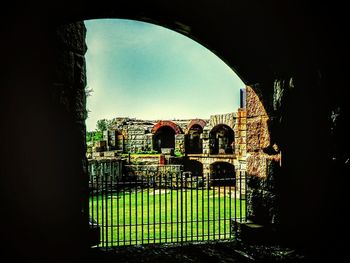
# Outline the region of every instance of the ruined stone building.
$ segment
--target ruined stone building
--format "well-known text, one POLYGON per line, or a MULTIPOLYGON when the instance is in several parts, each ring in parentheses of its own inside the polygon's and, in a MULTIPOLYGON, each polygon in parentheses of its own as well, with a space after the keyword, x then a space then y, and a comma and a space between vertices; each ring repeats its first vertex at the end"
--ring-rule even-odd
MULTIPOLYGON (((270 145, 270 139, 267 127, 268 116, 258 96, 251 87, 247 87, 241 90, 241 107, 236 112, 213 115, 208 119, 168 120, 149 121, 126 118, 115 118, 108 130, 104 132, 103 140, 95 143, 94 147, 88 147, 87 157, 91 159, 121 158, 124 153, 124 158, 128 159, 129 164, 150 164, 154 165, 171 164, 182 164, 184 171, 196 176, 213 177, 228 173, 234 178, 242 179, 245 174, 253 175, 257 178, 266 178, 269 163, 279 163, 280 157, 278 149, 273 153, 267 154, 262 151, 270 145), (132 157, 125 158, 125 154, 133 154, 132 157), (149 155, 136 155, 144 153, 149 155)), ((267 200, 262 196, 262 203, 267 200)), ((251 191, 254 193, 254 186, 251 191)), ((262 217, 269 217, 267 214, 262 217)), ((137 169, 145 169, 138 167, 137 169)))

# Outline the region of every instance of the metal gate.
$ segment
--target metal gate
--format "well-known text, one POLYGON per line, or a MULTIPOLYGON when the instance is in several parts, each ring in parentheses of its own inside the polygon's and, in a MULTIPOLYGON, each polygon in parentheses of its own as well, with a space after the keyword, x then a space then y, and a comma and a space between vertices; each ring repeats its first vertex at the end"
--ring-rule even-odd
POLYGON ((92 223, 100 227, 100 242, 98 246, 105 247, 143 244, 166 243, 203 242, 217 240, 227 240, 233 237, 231 222, 245 220, 246 210, 245 187, 245 173, 238 171, 235 178, 229 177, 211 178, 211 176, 193 176, 187 172, 183 172, 183 165, 123 166, 119 160, 89 161, 89 186, 90 192, 89 201, 90 219, 92 223))

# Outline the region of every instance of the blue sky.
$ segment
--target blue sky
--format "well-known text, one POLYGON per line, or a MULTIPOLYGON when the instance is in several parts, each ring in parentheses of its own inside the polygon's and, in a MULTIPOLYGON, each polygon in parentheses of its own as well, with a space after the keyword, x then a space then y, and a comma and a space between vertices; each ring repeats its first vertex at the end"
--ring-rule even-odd
POLYGON ((86 20, 87 35, 86 40, 88 50, 86 54, 87 74, 87 86, 94 91, 87 99, 87 107, 90 111, 86 123, 88 131, 95 130, 97 120, 105 118, 126 117, 153 120, 161 119, 165 120, 195 118, 208 118, 214 114, 222 114, 236 111, 239 106, 239 89, 245 86, 233 71, 219 58, 204 46, 181 34, 163 27, 148 23, 138 21, 121 19, 100 19, 98 20, 86 20))

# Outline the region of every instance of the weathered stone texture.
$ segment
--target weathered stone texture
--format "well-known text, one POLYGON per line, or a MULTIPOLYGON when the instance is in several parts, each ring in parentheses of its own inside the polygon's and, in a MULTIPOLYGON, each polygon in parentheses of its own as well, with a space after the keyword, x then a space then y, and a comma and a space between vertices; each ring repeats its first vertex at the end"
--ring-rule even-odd
POLYGON ((185 152, 185 138, 184 134, 178 134, 176 135, 175 136, 175 151, 180 152, 178 153, 184 154, 185 152))
POLYGON ((247 150, 248 152, 252 152, 258 150, 268 147, 270 144, 270 137, 267 123, 268 119, 268 118, 264 116, 260 116, 260 117, 253 118, 249 118, 247 121, 247 150))
MULTIPOLYGON (((250 165, 248 165, 248 171, 247 182, 248 186, 247 195, 247 217, 255 222, 265 224, 274 224, 278 222, 278 195, 276 186, 278 179, 276 178, 279 167, 278 158, 272 158, 266 155, 260 155, 259 157, 251 158, 257 160, 264 171, 250 171, 250 165), (257 176, 259 173, 265 176, 257 176)), ((255 165, 256 168, 260 166, 255 165)))
POLYGON ((254 91, 252 87, 246 86, 246 100, 247 116, 248 118, 252 117, 261 116, 267 116, 267 114, 264 106, 261 99, 257 93, 258 92, 254 91))
POLYGON ((226 114, 222 114, 214 115, 210 116, 209 127, 212 128, 220 124, 225 124, 233 129, 234 129, 235 124, 235 120, 237 117, 237 113, 230 113, 226 114))
POLYGON ((87 50, 87 46, 85 41, 86 33, 86 28, 83 22, 76 22, 76 23, 69 25, 65 25, 58 27, 57 34, 57 39, 56 43, 61 46, 62 49, 72 50, 74 52, 83 55, 85 54, 87 50))

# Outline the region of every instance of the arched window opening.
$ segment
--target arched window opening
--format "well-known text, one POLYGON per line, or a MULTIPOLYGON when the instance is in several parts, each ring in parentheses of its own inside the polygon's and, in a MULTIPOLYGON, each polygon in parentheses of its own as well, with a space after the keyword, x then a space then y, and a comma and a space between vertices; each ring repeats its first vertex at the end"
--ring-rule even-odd
POLYGON ((201 135, 203 132, 203 128, 199 125, 193 125, 189 130, 185 138, 185 145, 186 153, 191 154, 198 154, 202 153, 202 140, 201 135))
POLYGON ((228 126, 224 124, 222 124, 215 126, 210 132, 209 138, 210 140, 210 154, 233 154, 234 150, 234 131, 228 126))
POLYGON ((173 128, 169 126, 162 126, 164 127, 160 127, 156 132, 153 137, 153 149, 158 152, 160 153, 162 148, 170 148, 174 149, 175 147, 175 132, 173 128))

